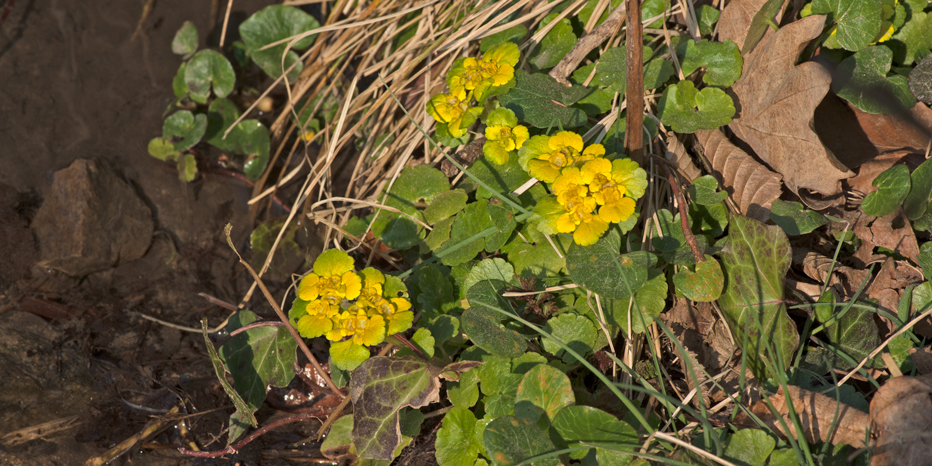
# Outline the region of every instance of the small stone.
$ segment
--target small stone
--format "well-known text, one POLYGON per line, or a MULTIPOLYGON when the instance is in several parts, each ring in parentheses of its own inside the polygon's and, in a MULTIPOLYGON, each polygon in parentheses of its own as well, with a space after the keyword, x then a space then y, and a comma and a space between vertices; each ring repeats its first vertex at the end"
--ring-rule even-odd
POLYGON ((136 194, 130 185, 123 180, 105 163, 98 160, 78 159, 67 168, 54 173, 52 186, 32 225, 41 248, 39 265, 56 269, 73 276, 82 276, 142 257, 150 245, 154 224, 151 210, 136 194))

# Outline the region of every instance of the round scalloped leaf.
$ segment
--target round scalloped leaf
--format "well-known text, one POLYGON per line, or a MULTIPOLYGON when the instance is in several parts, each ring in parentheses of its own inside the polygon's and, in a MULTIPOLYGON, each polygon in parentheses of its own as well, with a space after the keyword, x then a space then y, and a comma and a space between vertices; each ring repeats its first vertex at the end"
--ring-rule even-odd
POLYGON ((208 122, 206 131, 204 137, 205 142, 224 151, 235 152, 239 152, 239 140, 240 132, 235 129, 228 134, 224 139, 224 134, 240 116, 240 111, 233 102, 225 98, 217 98, 212 101, 208 109, 208 122))
POLYGON ((174 54, 181 55, 185 58, 187 58, 196 51, 198 44, 198 34, 196 26, 190 21, 185 21, 176 33, 171 44, 172 51, 174 54))
POLYGON ((523 25, 517 25, 500 32, 485 37, 480 40, 480 52, 484 53, 494 47, 505 42, 512 42, 518 45, 528 32, 527 27, 523 25))
MULTIPOLYGON (((571 313, 564 313, 548 320, 543 329, 556 339, 560 341, 584 357, 592 353, 597 337, 596 329, 588 318, 571 313)), ((544 337, 541 343, 547 352, 563 359, 563 362, 569 364, 577 362, 575 357, 568 353, 551 339, 544 337)))
POLYGON ((181 110, 167 117, 163 125, 163 139, 171 140, 176 150, 181 151, 187 150, 199 142, 204 135, 207 127, 207 116, 203 114, 194 115, 189 110, 181 110))
POLYGON ((910 189, 910 176, 908 166, 900 164, 892 167, 883 172, 874 179, 872 185, 878 187, 876 191, 869 193, 864 199, 861 206, 864 213, 868 215, 880 217, 891 213, 902 204, 910 189))
POLYGON ((262 123, 254 119, 244 120, 236 127, 239 133, 240 152, 248 157, 247 161, 244 165, 244 171, 247 178, 251 181, 255 181, 259 179, 267 166, 268 162, 270 147, 270 140, 268 131, 262 123))
POLYGON ((437 196, 428 206, 424 212, 424 216, 427 223, 432 224, 450 217, 454 215, 465 208, 469 196, 461 189, 446 191, 437 196))
POLYGON ((681 81, 677 84, 670 85, 666 88, 658 105, 658 110, 662 122, 677 132, 690 134, 703 129, 714 129, 729 124, 735 113, 735 108, 731 97, 720 89, 711 87, 698 91, 691 81, 681 81))
POLYGON ((620 235, 612 228, 608 233, 591 246, 586 247, 572 243, 566 257, 566 264, 571 278, 575 283, 608 299, 620 299, 629 297, 642 287, 647 281, 647 268, 651 262, 649 252, 634 252, 620 256, 620 235))
POLYGON ((718 20, 721 14, 719 10, 709 5, 702 5, 695 9, 700 35, 711 35, 715 24, 718 20))
MULTIPOLYGON (((534 49, 530 56, 529 63, 538 70, 548 69, 553 67, 569 53, 576 44, 576 36, 573 32, 572 24, 568 18, 563 18, 541 39, 539 46, 534 49)), ((545 27, 557 17, 560 13, 551 13, 544 18, 539 24, 538 31, 545 27)))
POLYGON ((319 27, 319 22, 310 15, 295 7, 283 5, 271 5, 254 14, 240 25, 239 31, 253 61, 271 77, 277 78, 281 76, 283 71, 294 65, 296 66, 288 73, 288 80, 296 79, 303 66, 295 50, 306 49, 312 42, 317 35, 310 36, 297 41, 288 51, 282 64, 282 58, 288 43, 284 43, 262 50, 266 45, 310 31, 319 27))
POLYGON ((730 437, 725 451, 724 456, 730 459, 737 460, 736 462, 740 464, 745 464, 753 466, 763 466, 776 445, 775 439, 762 430, 756 429, 744 429, 738 431, 730 437))
POLYGON ((924 54, 928 54, 931 46, 932 48, 932 14, 916 11, 912 11, 910 20, 904 24, 902 28, 892 37, 892 43, 903 45, 895 49, 895 54, 897 63, 907 67, 920 59, 924 54))
POLYGON ((466 262, 474 258, 486 245, 486 238, 480 238, 468 241, 474 235, 487 229, 495 228, 495 224, 488 214, 488 203, 476 202, 467 205, 464 211, 455 216, 449 239, 438 252, 443 252, 455 246, 460 246, 457 250, 442 257, 441 262, 445 265, 452 267, 466 262))
MULTIPOLYGON (((494 465, 511 466, 516 465, 532 457, 553 451, 555 447, 545 432, 540 429, 534 421, 513 416, 503 416, 495 419, 488 424, 483 435, 487 456, 492 459, 494 465)), ((534 465, 551 466, 560 465, 558 457, 551 457, 546 459, 535 461, 534 465)))
POLYGON ((717 181, 712 175, 704 175, 692 181, 688 189, 691 200, 695 203, 701 205, 714 205, 725 200, 728 196, 727 192, 717 190, 719 186, 717 181))
POLYGON ((813 0, 811 10, 813 14, 829 14, 829 20, 835 24, 836 28, 832 35, 835 43, 842 48, 853 51, 858 51, 869 45, 874 39, 880 30, 882 11, 882 5, 880 0, 813 0))
POLYGON ((235 82, 235 74, 231 64, 221 53, 211 50, 201 50, 188 63, 185 69, 185 76, 184 80, 192 99, 199 103, 205 103, 210 95, 211 87, 216 97, 224 97, 232 92, 235 82))
POLYGON ((441 427, 437 432, 435 445, 437 462, 443 466, 473 466, 482 448, 476 436, 477 420, 474 414, 467 409, 455 407, 444 416, 441 427))
POLYGON ((512 282, 515 272, 513 266, 501 258, 489 258, 481 261, 470 269, 462 286, 468 290, 475 284, 488 280, 497 280, 506 283, 512 282))
MULTIPOLYGON (((647 328, 664 310, 668 291, 666 277, 659 269, 649 268, 647 272, 649 279, 635 294, 634 298, 636 306, 630 306, 631 319, 631 333, 638 334, 646 332, 647 328)), ((626 333, 628 332, 628 311, 629 307, 628 300, 623 299, 612 301, 615 308, 613 314, 619 327, 626 333), (618 320, 617 315, 622 315, 622 319, 618 320)))
POLYGON ((909 90, 906 77, 902 76, 887 77, 893 58, 893 52, 886 46, 871 46, 860 51, 842 61, 839 65, 832 83, 832 90, 840 97, 850 102, 863 111, 874 114, 883 113, 891 113, 904 108, 908 109, 915 105, 915 99, 909 90))
POLYGON ((506 283, 496 280, 485 280, 474 285, 466 292, 470 308, 464 312, 461 318, 463 331, 476 345, 494 355, 511 358, 520 356, 524 353, 527 343, 524 337, 513 330, 507 328, 501 323, 502 315, 497 309, 513 314, 514 312, 509 302, 500 295, 500 289, 504 289, 506 283))
POLYGON ((173 79, 172 84, 173 93, 176 98, 180 99, 186 96, 189 92, 189 91, 185 82, 185 71, 187 66, 187 62, 183 62, 180 66, 173 79))
POLYGON ((152 156, 163 161, 169 160, 176 161, 181 154, 170 140, 158 137, 149 141, 148 148, 148 153, 152 156))
POLYGON ((677 290, 691 300, 698 302, 710 302, 716 300, 721 294, 724 284, 724 275, 722 271, 721 266, 717 260, 711 256, 705 255, 705 261, 697 264, 695 271, 691 271, 685 268, 683 268, 673 276, 673 282, 677 290))
POLYGON ((454 406, 468 409, 475 405, 479 399, 478 370, 466 372, 460 376, 460 380, 456 382, 448 382, 446 386, 447 390, 447 397, 454 406))
POLYGON ((394 207, 413 215, 418 212, 416 204, 429 204, 441 194, 450 189, 449 180, 441 171, 427 165, 420 165, 404 169, 394 183, 384 202, 388 206, 394 207))
POLYGON ((370 352, 366 347, 356 344, 351 340, 336 342, 332 344, 330 350, 331 362, 341 369, 348 371, 352 371, 369 358, 370 352))
POLYGON ((828 222, 824 215, 812 210, 805 209, 801 203, 789 201, 783 201, 778 199, 773 201, 771 208, 771 220, 782 228, 788 236, 797 236, 810 233, 817 228, 827 224, 828 222))
POLYGON ((566 129, 578 127, 584 125, 587 120, 586 113, 581 109, 570 106, 590 94, 590 89, 580 86, 565 87, 557 82, 552 78, 544 74, 529 74, 521 70, 515 70, 515 76, 516 82, 514 87, 499 97, 501 105, 510 109, 515 113, 518 119, 538 128, 561 127, 566 129))
POLYGON ((177 164, 177 168, 179 175, 179 179, 185 182, 190 182, 195 178, 197 171, 196 160, 193 154, 189 153, 185 153, 182 157, 179 157, 177 164))
POLYGON ((680 64, 684 75, 689 75, 698 69, 703 68, 707 70, 702 81, 712 86, 721 87, 729 87, 741 76, 743 61, 739 50, 736 44, 729 39, 722 43, 704 39, 697 42, 690 40, 683 42, 678 48, 678 54, 682 56, 680 64))
MULTIPOLYGON (((608 413, 588 406, 567 406, 558 412, 552 419, 552 426, 567 445, 571 447, 578 443, 599 444, 638 444, 638 434, 631 426, 608 413)), ((587 449, 570 453, 571 458, 580 459, 587 455, 587 449)), ((634 451, 633 447, 619 445, 619 448, 634 451)), ((596 449, 596 456, 604 449, 596 449)))
POLYGON ((535 421, 539 419, 540 415, 545 413, 551 420, 562 408, 576 403, 573 388, 567 375, 555 367, 544 364, 538 364, 526 373, 519 384, 515 399, 515 412, 517 416, 530 419, 535 421))

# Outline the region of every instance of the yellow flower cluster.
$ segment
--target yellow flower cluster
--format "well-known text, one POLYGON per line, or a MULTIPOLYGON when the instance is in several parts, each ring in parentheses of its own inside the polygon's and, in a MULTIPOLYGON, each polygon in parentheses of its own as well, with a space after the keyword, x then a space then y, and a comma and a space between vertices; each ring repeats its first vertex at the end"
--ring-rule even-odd
POLYGON ((449 135, 455 138, 462 137, 483 111, 482 107, 470 106, 473 99, 482 104, 488 96, 490 90, 508 83, 514 78, 514 68, 520 56, 517 45, 507 41, 487 51, 481 58, 469 57, 457 61, 448 73, 446 79, 450 92, 434 95, 427 104, 427 112, 439 123, 445 126, 449 135))
MULTIPOLYGON (((354 261, 347 253, 337 250, 329 250, 322 253, 314 263, 313 272, 304 277, 299 284, 297 293, 298 297, 290 313, 290 318, 303 338, 312 338, 322 336, 346 346, 371 346, 381 343, 385 337, 408 329, 414 320, 410 302, 406 299, 389 295, 385 289, 386 276, 374 268, 367 268, 358 273, 354 272, 354 261)), ((347 353, 359 348, 343 348, 347 353)))
POLYGON ((643 195, 647 185, 646 172, 633 161, 627 158, 611 161, 604 157, 606 149, 598 143, 585 147, 580 135, 567 131, 562 131, 553 136, 535 136, 528 141, 521 155, 521 160, 531 176, 550 184, 551 190, 556 197, 541 201, 535 210, 542 218, 539 228, 546 233, 572 233, 576 243, 585 246, 593 244, 607 231, 609 224, 624 222, 634 214, 636 201, 643 195))

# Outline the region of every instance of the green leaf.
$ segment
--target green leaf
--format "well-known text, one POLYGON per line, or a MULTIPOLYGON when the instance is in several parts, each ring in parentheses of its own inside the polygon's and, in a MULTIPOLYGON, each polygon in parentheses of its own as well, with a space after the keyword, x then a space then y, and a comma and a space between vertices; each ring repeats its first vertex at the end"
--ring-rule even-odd
MULTIPOLYGON (((419 209, 433 202, 441 194, 448 191, 450 187, 448 178, 440 171, 428 165, 420 165, 406 168, 402 171, 383 201, 384 205, 395 208, 416 218, 421 218, 421 213, 419 209)), ((372 223, 372 233, 380 239, 384 229, 393 218, 405 216, 390 211, 381 211, 378 218, 372 223)))
POLYGON ((701 205, 697 203, 689 204, 688 215, 690 222, 691 231, 697 235, 704 234, 714 237, 718 237, 722 235, 728 223, 729 213, 723 201, 719 203, 710 205, 701 205))
POLYGON ((717 9, 709 5, 702 5, 695 9, 700 35, 711 35, 715 24, 718 20, 720 16, 720 11, 717 9))
MULTIPOLYGON (((599 0, 589 0, 583 8, 579 12, 577 16, 578 21, 583 25, 587 25, 589 21, 599 0)), ((596 26, 605 21, 614 9, 618 7, 624 0, 611 0, 597 21, 596 26)))
POLYGON ((425 221, 431 225, 441 220, 451 217, 463 209, 466 205, 469 196, 461 189, 457 189, 450 191, 446 191, 437 196, 424 211, 425 221))
MULTIPOLYGON (((483 436, 487 455, 492 460, 494 465, 507 466, 516 465, 529 458, 549 452, 555 449, 551 441, 545 433, 532 420, 510 416, 504 416, 495 419, 487 425, 483 436)), ((559 464, 558 458, 553 457, 534 462, 535 465, 554 466, 559 464)))
POLYGON ((488 280, 497 280, 506 283, 511 282, 514 276, 514 269, 512 265, 500 258, 490 258, 481 261, 469 271, 463 286, 468 290, 475 284, 488 280))
MULTIPOLYGON (((588 406, 567 406, 561 410, 553 417, 552 426, 569 447, 579 446, 575 444, 625 444, 629 445, 638 443, 638 436, 636 432, 631 426, 608 413, 588 406)), ((586 450, 570 453, 571 457, 575 459, 581 459, 586 455, 586 450)), ((594 449, 597 457, 609 451, 599 448, 594 449)), ((619 449, 630 451, 634 451, 633 447, 618 445, 619 449)))
POLYGON ((511 109, 516 115, 518 119, 538 128, 556 127, 561 124, 564 129, 579 127, 587 122, 585 111, 570 106, 586 96, 591 90, 580 86, 565 87, 545 74, 528 74, 521 70, 515 70, 516 83, 514 88, 499 97, 502 106, 511 109))
POLYGON ((902 204, 910 189, 910 179, 908 166, 900 164, 892 167, 883 172, 874 179, 872 185, 878 187, 878 190, 870 193, 865 197, 862 203, 862 209, 867 215, 880 217, 891 213, 902 204))
POLYGON ((193 154, 189 153, 186 153, 177 160, 177 168, 180 180, 186 182, 190 182, 195 178, 197 171, 196 160, 193 154))
POLYGON ((459 408, 469 409, 477 403, 479 396, 479 388, 478 384, 479 378, 479 370, 465 372, 457 382, 450 382, 446 385, 448 398, 453 405, 459 408))
MULTIPOLYGON (((510 157, 508 161, 502 165, 496 165, 485 158, 481 158, 474 163, 469 169, 474 176, 495 190, 497 193, 506 195, 514 201, 515 197, 509 194, 522 185, 530 179, 527 171, 522 168, 518 161, 518 157, 510 157)), ((489 199, 494 197, 494 194, 480 186, 477 190, 476 195, 477 199, 489 199)))
MULTIPOLYGON (((626 78, 627 74, 626 61, 626 50, 622 47, 613 47, 603 53, 596 67, 596 74, 592 82, 608 88, 614 92, 624 94, 626 90, 626 78)), ((655 89, 664 84, 675 72, 671 62, 657 58, 651 59, 653 52, 649 47, 643 47, 644 71, 644 84, 646 89, 655 89)), ((585 76, 581 76, 583 80, 589 74, 585 72, 585 76)))
POLYGON ((190 21, 185 21, 176 33, 171 44, 172 51, 174 54, 181 55, 186 59, 196 51, 198 44, 198 34, 196 26, 190 21))
MULTIPOLYGON (((692 251, 685 239, 679 214, 675 216, 669 210, 661 209, 656 212, 663 237, 655 233, 653 244, 667 262, 678 265, 692 266, 696 264, 692 251)), ((695 237, 700 250, 704 253, 708 246, 708 241, 703 234, 695 237)), ((687 213, 687 222, 691 224, 691 219, 687 213)))
POLYGON ((235 74, 231 64, 222 54, 212 50, 202 50, 194 55, 185 68, 185 76, 184 80, 192 99, 199 103, 205 103, 210 95, 211 87, 216 97, 225 97, 232 92, 235 82, 235 74))
MULTIPOLYGON (((266 326, 249 329, 230 338, 220 348, 220 358, 232 375, 235 388, 253 414, 266 399, 266 394, 268 386, 285 387, 294 377, 293 367, 297 361, 296 351, 297 343, 285 327, 266 326)), ((241 310, 232 316, 224 330, 228 333, 255 322, 257 318, 255 314, 249 311, 241 310)), ((231 431, 230 439, 231 443, 237 436, 231 431)))
POLYGON ((720 87, 729 87, 740 77, 743 64, 741 54, 736 44, 730 40, 723 43, 714 42, 704 39, 697 42, 690 40, 681 43, 677 50, 678 54, 682 56, 681 67, 684 75, 688 76, 698 69, 703 68, 707 70, 702 81, 711 86, 720 87))
POLYGON ((930 53, 910 72, 908 80, 909 89, 917 99, 927 103, 932 103, 932 53, 930 53))
POLYGON ((727 198, 728 192, 718 191, 718 182, 712 175, 704 175, 692 181, 688 189, 689 194, 692 201, 700 205, 713 205, 723 201, 727 198))
POLYGON ((545 364, 538 364, 525 374, 518 387, 515 400, 515 412, 517 416, 537 421, 541 414, 546 414, 550 420, 563 408, 575 403, 573 388, 567 375, 558 369, 545 364))
POLYGON ((152 156, 163 161, 169 160, 176 161, 181 154, 175 147, 171 140, 159 137, 151 139, 148 145, 148 153, 152 156))
POLYGON ((427 236, 424 241, 425 246, 431 251, 437 252, 449 240, 454 219, 453 217, 440 221, 435 224, 432 231, 427 236))
POLYGON ((346 454, 352 444, 352 437, 351 433, 353 424, 351 415, 344 415, 334 422, 320 448, 322 454, 329 459, 335 460, 346 454))
MULTIPOLYGON (((870 311, 860 307, 851 307, 833 324, 826 329, 829 341, 836 347, 858 362, 867 357, 880 343, 879 330, 870 311)), ((851 365, 839 357, 830 357, 834 366, 844 370, 851 369, 851 365)), ((876 357, 868 362, 867 367, 877 367, 881 365, 879 359, 876 357)), ((832 308, 837 311, 843 309, 843 306, 832 308)))
POLYGON ((829 21, 837 25, 834 35, 838 45, 847 50, 858 51, 868 46, 874 39, 880 30, 881 22, 881 0, 814 0, 812 4, 812 14, 829 14, 829 21))
POLYGON ((767 0, 764 4, 760 6, 756 14, 752 17, 744 43, 741 46, 741 53, 747 55, 756 46, 770 27, 775 17, 779 12, 784 2, 783 0, 767 0))
POLYGON ((247 178, 251 181, 255 181, 259 179, 267 166, 270 148, 270 140, 268 131, 262 123, 255 119, 243 120, 236 128, 241 132, 240 135, 241 152, 249 158, 244 165, 244 172, 247 178))
POLYGON ((840 97, 850 102, 863 111, 874 114, 883 113, 892 113, 915 106, 915 99, 910 92, 905 77, 901 76, 886 77, 891 67, 893 52, 887 46, 871 46, 860 51, 842 61, 836 70, 831 89, 840 97))
MULTIPOLYGON (((208 335, 207 326, 207 318, 201 320, 202 333, 215 374, 224 390, 230 398, 236 408, 236 413, 240 415, 250 425, 254 427, 258 425, 252 410, 227 380, 226 377, 226 369, 222 361, 208 335)), ((230 432, 231 441, 232 443, 234 433, 230 432)))
POLYGON ((822 226, 827 224, 828 220, 821 214, 815 211, 805 209, 801 203, 789 201, 785 201, 777 199, 772 202, 771 209, 771 220, 783 229, 786 234, 790 236, 797 236, 807 234, 822 226))
POLYGON ((892 40, 893 41, 903 44, 901 50, 896 50, 896 59, 897 63, 903 66, 908 66, 921 59, 923 55, 927 55, 932 44, 932 14, 918 11, 913 11, 910 20, 904 24, 902 28, 893 35, 892 40))
POLYGON ((764 466, 765 462, 775 447, 776 441, 764 431, 756 429, 741 429, 731 436, 725 451, 725 456, 738 462, 749 466, 764 466))
POLYGON ((199 142, 204 135, 207 127, 207 117, 203 114, 194 115, 189 110, 181 110, 167 117, 163 125, 163 134, 161 138, 172 141, 176 150, 181 151, 187 150, 199 142))
POLYGON ((566 262, 570 277, 575 283, 608 299, 620 299, 629 297, 643 286, 647 281, 647 268, 651 259, 649 252, 635 252, 620 256, 620 236, 615 230, 611 230, 590 247, 580 246, 574 243, 570 247, 566 257, 566 262))
POLYGON ((725 288, 718 302, 736 343, 741 346, 749 366, 757 377, 763 379, 768 377, 768 370, 782 371, 791 364, 799 339, 795 325, 786 312, 783 296, 784 286, 783 282, 791 261, 791 250, 786 235, 777 227, 768 227, 756 220, 736 215, 732 220, 728 240, 721 253, 721 258, 726 277, 725 288), (771 370, 764 365, 769 361, 771 370), (766 349, 772 348, 773 354, 766 349))
POLYGON ((290 280, 290 274, 305 263, 305 256, 303 250, 295 240, 300 227, 296 222, 287 223, 287 215, 267 220, 259 223, 250 235, 250 246, 252 250, 252 254, 249 260, 251 265, 257 270, 261 269, 272 249, 273 244, 278 240, 278 245, 269 267, 265 275, 272 280, 281 281, 290 280), (279 234, 283 228, 287 229, 279 241, 279 234))
MULTIPOLYGON (((663 311, 665 307, 668 289, 665 275, 658 269, 651 267, 647 269, 648 281, 634 295, 635 305, 631 306, 631 333, 640 334, 646 332, 648 327, 663 311)), ((622 299, 613 301, 614 308, 612 314, 620 328, 627 334, 628 326, 627 310, 629 306, 627 300, 622 299), (620 313, 625 318, 619 320, 617 317, 620 313)), ((652 256, 651 265, 655 264, 656 260, 652 256)))
POLYGON ((494 309, 500 309, 514 315, 514 310, 506 299, 500 295, 500 290, 504 288, 505 283, 498 281, 486 280, 471 287, 467 292, 467 298, 471 307, 463 313, 461 318, 463 330, 470 339, 479 347, 494 355, 505 357, 517 357, 524 353, 526 346, 526 340, 519 334, 501 324, 502 314, 494 309))
POLYGON ((547 242, 546 241, 533 245, 522 242, 518 244, 508 251, 508 260, 514 265, 515 273, 520 275, 527 271, 530 275, 540 276, 556 276, 561 270, 565 268, 565 258, 560 257, 556 250, 547 242))
POLYGON ((501 207, 481 202, 476 202, 467 205, 464 211, 456 215, 449 240, 438 252, 442 252, 461 243, 467 243, 458 250, 443 257, 441 261, 444 265, 453 266, 468 262, 484 249, 494 249, 488 246, 501 246, 514 228, 513 216, 508 223, 510 214, 501 207), (485 237, 467 241, 473 236, 488 229, 493 229, 497 232, 485 237), (506 228, 511 225, 507 230, 507 236, 501 228, 506 228), (504 226, 499 222, 505 221, 504 226))
POLYGON ((527 27, 519 24, 500 32, 485 37, 480 40, 480 52, 484 53, 490 49, 504 42, 512 42, 519 45, 521 40, 527 35, 527 27))
POLYGON ((722 271, 721 266, 716 259, 709 255, 705 255, 705 261, 697 264, 694 272, 684 268, 682 269, 673 276, 673 282, 679 292, 686 296, 690 300, 698 302, 712 302, 720 297, 724 286, 724 275, 722 271))
MULTIPOLYGON (((419 349, 424 356, 428 359, 433 357, 435 353, 435 339, 427 328, 419 328, 409 340, 413 345, 419 349)), ((417 357, 414 351, 409 348, 403 348, 396 353, 395 356, 412 356, 417 357)))
MULTIPOLYGON (((571 22, 568 18, 563 18, 542 38, 538 46, 534 48, 530 55, 529 63, 538 70, 548 69, 553 67, 569 53, 576 44, 576 39, 571 22)), ((539 31, 555 19, 560 14, 556 13, 551 13, 542 20, 539 25, 538 30, 539 31)))
POLYGON ((932 193, 932 161, 926 160, 910 174, 910 190, 903 202, 903 209, 909 219, 916 220, 927 212, 930 196, 932 193))
POLYGON ((287 53, 282 64, 282 58, 285 53, 287 42, 264 50, 259 50, 267 45, 300 34, 319 28, 319 22, 310 15, 295 7, 283 5, 271 5, 254 14, 241 24, 239 28, 240 34, 253 61, 269 75, 274 78, 280 77, 283 71, 295 64, 295 68, 286 76, 290 80, 295 80, 303 67, 295 50, 301 50, 307 48, 313 41, 316 36, 310 36, 297 41, 287 53))
MULTIPOLYGON (((578 353, 584 356, 592 354, 597 335, 595 326, 585 317, 570 313, 564 313, 547 321, 543 328, 555 338, 571 348, 578 353)), ((545 337, 542 341, 543 348, 549 353, 562 358, 564 363, 569 364, 576 362, 576 358, 566 352, 552 340, 545 337)))
POLYGON ((413 357, 394 357, 376 356, 362 363, 353 373, 349 393, 354 407, 353 440, 360 458, 383 460, 393 460, 395 449, 402 443, 399 420, 399 410, 403 407, 419 408, 439 400, 440 381, 431 373, 438 368, 429 367, 427 362, 413 357))
POLYGON ((679 83, 668 86, 665 90, 658 105, 661 121, 677 132, 690 134, 703 129, 714 129, 729 124, 735 113, 735 109, 732 99, 720 89, 709 87, 699 92, 691 81, 680 81, 679 83))
POLYGON ((189 91, 185 83, 184 76, 185 78, 185 71, 187 66, 187 62, 183 62, 180 66, 173 79, 172 84, 173 93, 176 98, 181 99, 188 95, 189 91))
POLYGON ((473 466, 482 447, 475 435, 477 424, 477 420, 474 414, 467 409, 454 407, 443 418, 442 426, 437 432, 435 445, 437 462, 441 466, 473 466))
POLYGON ((207 128, 204 137, 206 142, 222 150, 227 151, 240 153, 240 143, 239 139, 240 133, 235 129, 228 135, 224 139, 224 134, 240 116, 240 112, 233 102, 225 98, 217 98, 211 102, 208 111, 208 119, 207 128))
POLYGON ((351 340, 332 343, 330 349, 331 363, 335 365, 340 369, 348 371, 352 371, 369 358, 370 354, 369 348, 356 344, 351 340))
MULTIPOLYGON (((456 301, 452 284, 436 265, 431 264, 415 270, 415 279, 418 291, 416 298, 420 310, 437 315, 445 313, 456 306, 456 301)), ((437 332, 432 329, 432 334, 438 336, 437 332)), ((452 338, 451 334, 448 338, 452 338)))

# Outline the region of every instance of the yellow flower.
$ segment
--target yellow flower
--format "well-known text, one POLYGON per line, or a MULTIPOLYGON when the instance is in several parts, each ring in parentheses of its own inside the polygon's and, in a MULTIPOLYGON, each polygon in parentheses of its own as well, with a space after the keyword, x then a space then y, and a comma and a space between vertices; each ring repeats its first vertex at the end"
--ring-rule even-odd
POLYGON ((308 303, 306 309, 307 315, 302 316, 297 322, 296 327, 303 338, 314 338, 325 334, 331 331, 334 326, 333 318, 337 316, 339 307, 331 304, 327 301, 318 299, 308 303))
POLYGON ((364 306, 373 307, 381 299, 383 291, 383 286, 385 282, 385 277, 381 272, 371 267, 361 270, 363 278, 363 284, 359 299, 356 301, 364 306))
POLYGON ((549 138, 548 143, 549 152, 539 154, 532 160, 528 161, 528 170, 530 175, 545 183, 551 183, 559 176, 562 169, 572 165, 583 149, 582 137, 575 133, 567 131, 562 131, 549 138))
POLYGON ((386 333, 384 318, 379 314, 370 314, 362 309, 356 309, 354 313, 348 311, 342 319, 343 335, 350 336, 353 343, 364 346, 371 346, 376 345, 384 341, 386 333))
POLYGON ((578 245, 587 246, 595 243, 608 228, 609 224, 594 214, 596 203, 592 197, 586 197, 571 200, 567 207, 568 212, 560 216, 557 221, 557 228, 560 233, 573 233, 574 240, 578 245))
POLYGON ((315 260, 314 271, 303 278, 298 287, 298 295, 301 300, 312 301, 320 297, 333 305, 339 304, 342 299, 352 300, 359 296, 361 288, 361 278, 352 271, 354 267, 353 259, 345 252, 337 250, 329 250, 324 252, 315 260))
POLYGON ((594 145, 587 146, 582 152, 574 161, 573 165, 577 167, 582 167, 586 163, 590 161, 601 157, 605 155, 605 151, 604 147, 600 144, 592 144, 594 145))
POLYGON ((466 99, 454 94, 437 94, 431 98, 427 105, 427 111, 437 122, 447 124, 448 131, 451 136, 458 138, 464 135, 468 127, 473 124, 478 116, 482 111, 482 107, 470 107, 466 99))
POLYGON ((623 194, 635 200, 643 196, 647 186, 647 180, 646 171, 631 159, 626 158, 622 159, 617 159, 612 162, 612 166, 611 177, 614 182, 625 188, 623 194))
POLYGON ((457 61, 447 74, 447 82, 451 89, 463 89, 467 91, 473 91, 476 98, 480 103, 484 100, 489 90, 494 87, 505 85, 514 78, 514 67, 517 63, 520 55, 517 45, 507 41, 489 50, 480 58, 468 57, 457 61))
POLYGON ((517 125, 517 118, 512 110, 505 108, 499 108, 492 111, 488 116, 485 134, 487 140, 483 146, 483 152, 492 162, 498 165, 503 165, 509 161, 511 152, 520 149, 530 136, 528 130, 525 126, 517 125))
POLYGON ((377 306, 378 310, 387 322, 388 327, 387 334, 391 335, 402 332, 411 327, 413 320, 413 312, 410 310, 412 306, 408 300, 403 298, 393 298, 389 299, 382 299, 377 306))

